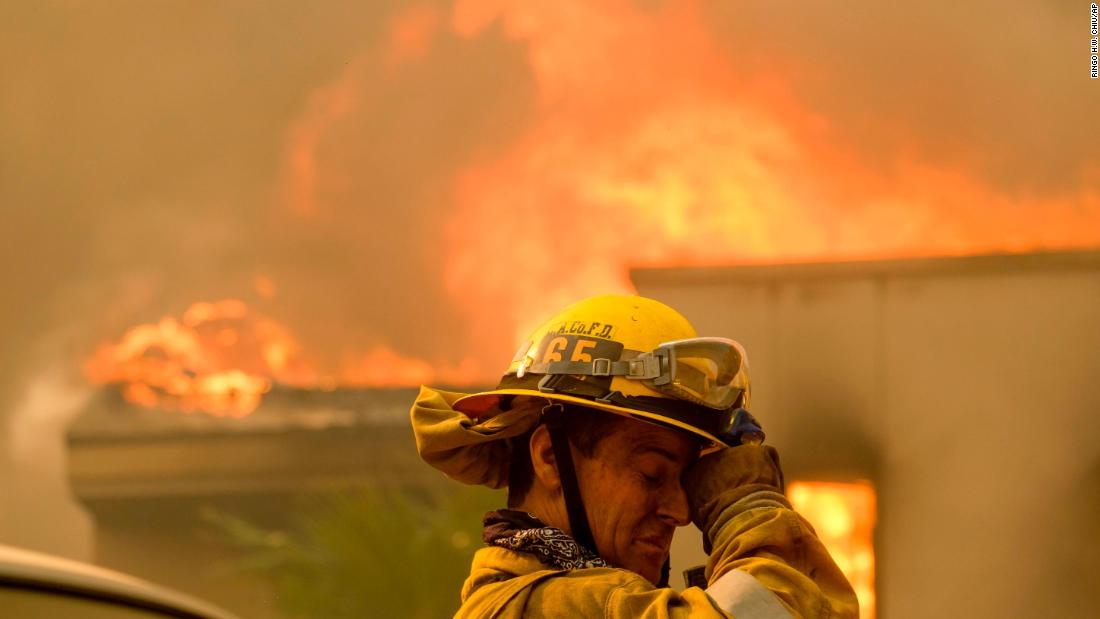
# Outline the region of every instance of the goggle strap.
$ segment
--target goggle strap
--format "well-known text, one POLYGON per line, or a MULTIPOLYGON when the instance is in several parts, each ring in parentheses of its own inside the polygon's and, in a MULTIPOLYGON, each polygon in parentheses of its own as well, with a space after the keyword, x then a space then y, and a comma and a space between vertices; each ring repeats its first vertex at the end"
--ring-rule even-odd
POLYGON ((626 361, 613 361, 609 359, 599 358, 590 362, 572 361, 558 361, 542 364, 534 364, 527 367, 525 373, 553 375, 577 375, 605 377, 610 376, 620 376, 636 380, 652 380, 661 376, 662 372, 660 358, 648 353, 643 354, 626 361))
MULTIPOLYGON (((577 378, 575 374, 545 374, 538 379, 536 387, 538 391, 545 393, 561 393, 605 401, 609 394, 613 393, 604 386, 577 378)), ((668 385, 654 386, 658 391, 665 392, 669 395, 680 400, 693 403, 714 410, 725 410, 711 405, 683 390, 668 385)), ((730 403, 732 405, 740 401, 743 396, 743 390, 739 389, 731 396, 730 403)))

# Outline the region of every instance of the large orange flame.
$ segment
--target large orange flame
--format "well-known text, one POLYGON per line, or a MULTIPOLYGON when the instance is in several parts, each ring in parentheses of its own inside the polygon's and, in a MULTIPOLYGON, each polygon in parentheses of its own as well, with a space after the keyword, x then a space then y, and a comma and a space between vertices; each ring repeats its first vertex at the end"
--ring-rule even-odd
POLYGON ((360 355, 349 356, 340 367, 324 373, 306 359, 295 336, 281 324, 249 308, 243 301, 230 299, 216 302, 201 302, 191 305, 180 318, 164 317, 160 321, 131 327, 118 341, 104 344, 86 361, 85 372, 94 383, 118 385, 127 401, 147 407, 239 417, 253 412, 274 385, 326 390, 342 387, 412 386, 426 383, 469 384, 477 374, 470 361, 453 365, 433 364, 400 354, 385 346, 377 346, 360 355))
POLYGON ((668 3, 643 9, 628 1, 506 3, 493 0, 458 0, 454 17, 455 31, 473 38, 494 22, 526 46, 540 106, 534 122, 506 154, 465 168, 457 177, 455 194, 458 204, 450 221, 447 285, 457 299, 489 299, 522 324, 564 300, 608 290, 628 290, 627 265, 690 265, 968 254, 1100 245, 1100 194, 1095 187, 1061 198, 1008 194, 985 184, 970 170, 909 158, 901 151, 893 161, 871 161, 848 145, 828 120, 796 105, 777 80, 739 74, 731 54, 719 50, 694 3, 668 3))

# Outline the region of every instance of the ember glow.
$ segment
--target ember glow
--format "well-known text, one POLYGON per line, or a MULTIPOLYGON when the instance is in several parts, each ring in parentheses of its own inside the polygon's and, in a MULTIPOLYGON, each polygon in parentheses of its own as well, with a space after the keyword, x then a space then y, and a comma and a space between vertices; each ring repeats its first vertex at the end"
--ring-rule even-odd
POLYGON ((850 483, 794 482, 789 485, 788 494, 793 507, 809 521, 841 570, 852 584, 859 601, 861 619, 874 619, 875 613, 873 531, 876 517, 876 505, 874 489, 866 482, 850 483))

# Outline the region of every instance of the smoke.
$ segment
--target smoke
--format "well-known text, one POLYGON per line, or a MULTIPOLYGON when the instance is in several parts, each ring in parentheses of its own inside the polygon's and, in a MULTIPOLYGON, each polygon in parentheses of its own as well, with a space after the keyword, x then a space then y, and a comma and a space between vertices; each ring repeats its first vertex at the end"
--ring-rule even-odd
POLYGON ((0 313, 9 333, 0 347, 0 393, 14 396, 30 377, 21 352, 64 325, 72 338, 72 360, 135 323, 181 313, 192 301, 239 297, 289 326, 320 366, 360 363, 380 346, 437 365, 471 362, 488 382, 511 351, 515 335, 557 304, 597 291, 630 289, 625 270, 632 264, 693 264, 1050 249, 1100 244, 1097 186, 1100 125, 1090 120, 1100 92, 1087 77, 1086 13, 1062 2, 892 5, 864 1, 837 6, 773 3, 573 2, 512 4, 463 0, 298 6, 47 2, 3 7, 0 196, 9 235, 0 263, 6 298, 0 313))
POLYGON ((777 72, 787 77, 799 100, 829 120, 835 138, 853 145, 871 162, 878 160, 884 170, 892 161, 909 158, 964 168, 1009 194, 1046 196, 1074 196, 1083 188, 1096 186, 1098 159, 1094 148, 1100 129, 1088 120, 1100 99, 1100 91, 1088 76, 1085 31, 1087 7, 1052 0, 1003 3, 982 0, 961 5, 942 2, 903 6, 869 2, 847 3, 843 8, 824 4, 742 3, 733 10, 710 4, 707 16, 725 47, 740 56, 749 70, 777 72))
POLYGON ((0 511, 0 542, 22 546, 87 561, 91 555, 90 531, 91 523, 89 516, 76 502, 68 483, 67 454, 64 432, 68 424, 82 410, 92 390, 63 363, 56 363, 34 375, 0 426, 0 494, 4 499, 5 509, 0 511))

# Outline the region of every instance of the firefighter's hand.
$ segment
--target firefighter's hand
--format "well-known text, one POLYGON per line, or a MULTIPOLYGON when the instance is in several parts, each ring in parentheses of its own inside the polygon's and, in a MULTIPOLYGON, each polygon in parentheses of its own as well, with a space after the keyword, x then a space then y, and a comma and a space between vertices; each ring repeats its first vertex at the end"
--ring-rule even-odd
POLYGON ((773 447, 764 445, 741 445, 723 449, 703 457, 685 473, 683 482, 690 506, 692 520, 704 534, 708 551, 716 528, 720 523, 715 522, 725 507, 744 499, 753 499, 749 495, 773 497, 783 492, 783 476, 777 452, 773 447))

